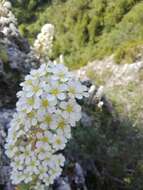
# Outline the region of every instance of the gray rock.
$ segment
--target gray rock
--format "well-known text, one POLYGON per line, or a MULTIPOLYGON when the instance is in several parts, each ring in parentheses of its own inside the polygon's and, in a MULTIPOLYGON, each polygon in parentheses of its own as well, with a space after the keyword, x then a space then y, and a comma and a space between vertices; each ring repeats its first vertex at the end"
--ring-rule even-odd
POLYGON ((10 182, 10 169, 9 165, 10 161, 9 160, 5 154, 5 147, 4 149, 6 138, 7 130, 9 127, 9 122, 11 121, 12 117, 13 114, 15 110, 13 109, 0 109, 0 185, 3 185, 4 189, 5 190, 13 190, 14 188, 10 182))
POLYGON ((0 184, 6 184, 9 180, 10 174, 10 170, 9 166, 4 166, 0 167, 0 184))
POLYGON ((15 106, 16 100, 16 92, 20 89, 19 84, 20 82, 24 80, 24 76, 30 72, 31 68, 37 68, 38 64, 38 60, 32 55, 29 52, 30 48, 27 42, 19 36, 18 37, 7 39, 9 38, 2 38, 0 35, 0 46, 2 50, 2 52, 0 52, 0 107, 11 106, 15 106))
POLYGON ((55 190, 71 190, 70 184, 69 183, 67 179, 65 178, 60 177, 60 179, 59 177, 56 181, 56 186, 55 190))
POLYGON ((15 190, 15 187, 9 182, 7 183, 6 184, 4 190, 15 190))
POLYGON ((85 112, 82 112, 82 114, 81 121, 80 121, 82 125, 82 126, 87 127, 93 126, 92 125, 92 124, 94 120, 94 118, 93 118, 85 112))
POLYGON ((82 168, 80 164, 79 163, 75 163, 75 183, 78 184, 83 184, 81 185, 85 186, 85 182, 84 173, 82 168))
POLYGON ((8 109, 2 108, 4 109, 0 109, 0 125, 3 126, 3 127, 6 131, 9 127, 9 124, 12 118, 15 111, 15 109, 8 109))

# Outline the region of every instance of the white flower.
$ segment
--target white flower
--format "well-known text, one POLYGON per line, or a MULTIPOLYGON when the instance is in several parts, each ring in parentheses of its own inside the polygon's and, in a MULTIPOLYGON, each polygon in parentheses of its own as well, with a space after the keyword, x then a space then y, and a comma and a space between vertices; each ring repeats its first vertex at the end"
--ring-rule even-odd
POLYGON ((67 139, 62 136, 58 134, 56 134, 55 136, 54 134, 53 141, 53 147, 57 152, 57 150, 61 150, 65 148, 65 145, 67 141, 67 139))
POLYGON ((43 119, 41 116, 42 122, 40 125, 40 128, 45 129, 56 129, 57 123, 56 119, 56 115, 54 114, 48 113, 48 115, 45 111, 45 116, 44 114, 43 119))
MULTIPOLYGON (((1 16, 0 18, 0 22, 3 23, 8 24, 9 23, 9 19, 5 17, 1 16)), ((8 27, 4 27, 7 28, 8 31, 8 27)), ((3 30, 4 32, 4 29, 3 30)))
POLYGON ((48 90, 50 94, 53 98, 56 98, 60 100, 64 100, 66 98, 66 94, 64 93, 67 87, 65 84, 61 84, 56 81, 52 80, 51 79, 49 89, 48 90))
POLYGON ((23 182, 24 180, 24 183, 28 184, 31 180, 32 182, 32 172, 29 172, 29 170, 24 170, 24 175, 23 173, 24 178, 23 182))
POLYGON ((26 162, 28 165, 31 160, 32 153, 32 149, 31 144, 29 145, 25 146, 27 147, 22 147, 20 148, 21 154, 21 158, 25 160, 25 164, 26 162))
POLYGON ((44 187, 54 183, 54 180, 61 174, 65 159, 63 155, 58 153, 65 148, 67 142, 71 137, 71 127, 75 126, 81 117, 81 108, 76 101, 76 99, 81 99, 82 97, 87 95, 87 88, 83 86, 80 82, 75 79, 65 66, 59 65, 54 61, 54 62, 49 61, 47 64, 43 64, 39 69, 30 71, 30 74, 25 77, 25 81, 21 83, 22 90, 17 93, 18 101, 16 105, 16 111, 11 122, 11 127, 8 131, 8 135, 6 147, 6 153, 11 160, 11 164, 12 170, 11 177, 13 184, 17 184, 24 183, 36 185, 35 189, 39 187, 44 188, 44 187), (36 179, 36 183, 34 179, 36 179))
POLYGON ((54 179, 55 179, 60 176, 61 172, 62 172, 62 168, 56 165, 56 166, 51 168, 49 171, 49 175, 54 179))
POLYGON ((58 80, 62 82, 64 82, 68 81, 68 80, 72 75, 73 74, 69 73, 67 67, 66 67, 62 64, 58 64, 56 68, 54 66, 53 69, 53 73, 54 75, 52 77, 53 80, 58 80))
POLYGON ((38 34, 37 38, 34 43, 33 51, 36 53, 37 57, 41 58, 48 59, 49 52, 50 54, 51 52, 53 39, 54 33, 54 26, 51 24, 45 24, 41 30, 41 32, 42 33, 38 34))
POLYGON ((23 170, 24 166, 24 158, 23 160, 21 156, 18 156, 14 158, 14 161, 16 161, 11 163, 11 167, 14 169, 21 170, 23 170))
POLYGON ((43 142, 44 143, 46 143, 51 144, 52 142, 53 135, 52 134, 50 131, 46 131, 42 133, 37 133, 37 135, 36 135, 38 139, 39 140, 43 142))
POLYGON ((18 147, 16 147, 12 144, 6 144, 5 149, 6 147, 6 153, 9 158, 13 158, 18 151, 18 147))
POLYGON ((34 110, 31 111, 27 113, 23 111, 23 112, 20 113, 23 114, 24 119, 23 120, 23 125, 25 125, 25 127, 23 127, 23 131, 26 132, 28 132, 30 130, 30 126, 34 126, 38 123, 37 112, 34 110))
POLYGON ((102 98, 104 91, 104 87, 102 86, 100 86, 97 91, 96 96, 99 100, 102 98))
POLYGON ((43 33, 47 33, 45 34, 50 33, 49 35, 53 35, 54 33, 54 26, 51 24, 46 24, 42 27, 41 32, 43 33))
POLYGON ((92 85, 89 90, 88 92, 90 96, 93 95, 94 91, 95 93, 96 87, 95 85, 92 85))
MULTIPOLYGON (((55 154, 57 155, 53 155, 52 160, 54 160, 55 165, 63 167, 65 162, 65 157, 61 154, 55 154)), ((51 165, 50 164, 50 166, 51 166, 51 165)))
POLYGON ((2 31, 5 36, 7 36, 9 33, 9 28, 8 27, 4 27, 2 31))
POLYGON ((38 183, 34 186, 34 190, 45 190, 45 186, 39 182, 36 182, 38 183))
POLYGON ((38 69, 34 69, 32 70, 31 70, 30 74, 32 78, 33 81, 34 77, 36 79, 38 79, 43 75, 40 71, 40 69, 36 70, 38 69))
POLYGON ((39 164, 39 179, 41 179, 41 180, 46 177, 48 176, 47 171, 47 167, 46 169, 45 165, 41 164, 40 166, 39 164))
POLYGON ((71 99, 70 101, 66 102, 61 102, 60 106, 63 110, 63 117, 68 120, 69 124, 72 124, 70 125, 75 126, 75 122, 79 121, 81 117, 81 107, 74 101, 76 100, 71 99))
POLYGON ((3 5, 5 7, 8 9, 12 9, 10 8, 12 7, 10 2, 9 1, 5 1, 3 5))
POLYGON ((17 21, 15 17, 11 11, 11 3, 8 1, 1 1, 0 4, 0 29, 2 33, 6 36, 10 36, 10 35, 14 36, 18 35, 18 31, 16 27, 17 25, 17 21))
POLYGON ((36 158, 35 156, 33 157, 32 157, 30 162, 29 163, 27 167, 27 171, 32 172, 34 174, 38 174, 39 172, 39 171, 38 167, 40 163, 36 158))
POLYGON ((17 185, 18 184, 22 182, 24 178, 24 177, 23 173, 18 171, 19 170, 13 170, 11 174, 12 174, 11 177, 12 183, 17 185))
POLYGON ((83 96, 88 97, 88 95, 87 88, 80 83, 82 82, 76 81, 69 81, 68 86, 68 90, 69 96, 73 98, 82 99, 83 96))
POLYGON ((58 120, 57 118, 57 126, 56 124, 57 130, 56 128, 57 133, 63 135, 68 139, 72 138, 71 137, 71 128, 67 120, 66 118, 65 120, 65 118, 61 116, 57 116, 58 120))
POLYGON ((43 83, 41 83, 37 80, 32 79, 34 80, 30 81, 32 82, 32 84, 25 86, 24 89, 26 97, 30 97, 35 96, 39 97, 42 93, 43 92, 41 86, 43 83))
POLYGON ((51 156, 52 151, 51 148, 51 147, 48 142, 38 141, 36 143, 36 147, 35 151, 38 157, 38 158, 40 161, 45 159, 47 156, 51 156))
POLYGON ((21 101, 17 102, 17 111, 25 111, 27 113, 31 112, 33 109, 38 109, 40 106, 40 98, 32 96, 33 97, 27 97, 29 98, 23 97, 22 96, 21 101))
POLYGON ((51 97, 51 95, 47 95, 46 92, 44 95, 44 92, 41 96, 41 103, 40 108, 42 112, 46 112, 47 110, 51 113, 55 112, 55 107, 57 103, 57 100, 56 99, 51 97))
POLYGON ((100 101, 97 106, 100 108, 102 108, 104 104, 104 102, 102 101, 100 101))

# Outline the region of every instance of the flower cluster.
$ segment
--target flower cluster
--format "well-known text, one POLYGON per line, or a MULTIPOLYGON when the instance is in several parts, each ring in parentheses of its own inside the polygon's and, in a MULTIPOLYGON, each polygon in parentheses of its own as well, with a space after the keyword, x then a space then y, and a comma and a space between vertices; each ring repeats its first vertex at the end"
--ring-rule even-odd
POLYGON ((17 35, 18 33, 18 31, 16 27, 17 23, 17 20, 11 11, 11 3, 9 1, 1 0, 0 1, 0 32, 1 32, 6 36, 13 35, 17 35))
POLYGON ((38 58, 40 58, 47 59, 49 54, 50 54, 52 49, 52 45, 54 33, 54 26, 51 24, 46 24, 42 27, 41 32, 42 33, 39 33, 36 40, 35 39, 33 50, 36 54, 38 58))
POLYGON ((42 64, 39 69, 30 71, 30 74, 25 77, 25 81, 21 83, 22 89, 17 95, 19 99, 17 103, 17 110, 11 122, 11 126, 8 133, 6 148, 6 152, 11 161, 12 173, 11 177, 13 184, 17 184, 24 183, 34 185, 34 189, 43 189, 53 183, 55 179, 61 174, 65 159, 66 158, 59 152, 64 149, 67 142, 71 137, 71 127, 74 127, 81 117, 81 109, 76 100, 88 95, 87 88, 79 82, 67 68, 62 64, 50 61, 46 64, 42 64))

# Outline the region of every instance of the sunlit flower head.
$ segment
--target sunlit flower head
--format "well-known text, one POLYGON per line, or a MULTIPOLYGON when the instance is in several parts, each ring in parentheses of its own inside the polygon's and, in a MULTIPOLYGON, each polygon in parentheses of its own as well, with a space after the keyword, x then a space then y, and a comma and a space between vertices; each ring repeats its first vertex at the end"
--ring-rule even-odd
POLYGON ((46 24, 42 27, 41 31, 42 32, 38 34, 37 38, 34 43, 33 50, 36 54, 38 58, 48 59, 49 55, 50 54, 52 49, 52 45, 54 34, 54 26, 51 24, 46 24))
POLYGON ((1 0, 0 3, 0 31, 6 36, 12 36, 10 35, 14 36, 18 35, 17 22, 17 20, 11 11, 11 3, 9 1, 1 0))
MULTIPOLYGON (((25 81, 20 84, 22 90, 17 93, 18 101, 16 105, 16 112, 11 122, 11 127, 9 130, 6 147, 6 152, 9 158, 11 158, 12 175, 11 177, 13 184, 19 184, 23 183, 27 184, 36 183, 34 187, 35 189, 39 188, 43 189, 44 187, 53 184, 55 179, 61 174, 65 159, 63 155, 58 153, 65 148, 67 142, 71 137, 71 128, 74 127, 81 117, 81 108, 76 99, 80 99, 84 96, 87 96, 87 88, 71 74, 65 66, 60 63, 48 61, 46 64, 42 64, 39 69, 30 71, 30 74, 25 77, 25 81)), ((43 32, 47 32, 45 28, 43 32)))

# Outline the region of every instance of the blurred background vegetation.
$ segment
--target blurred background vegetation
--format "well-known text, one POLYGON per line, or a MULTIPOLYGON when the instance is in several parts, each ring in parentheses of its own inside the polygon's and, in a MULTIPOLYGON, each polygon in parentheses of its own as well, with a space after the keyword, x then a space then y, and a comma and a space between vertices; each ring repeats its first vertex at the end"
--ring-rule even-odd
POLYGON ((54 43, 54 49, 52 57, 54 58, 61 54, 64 54, 67 63, 70 68, 78 68, 86 64, 96 58, 100 59, 113 53, 115 53, 115 59, 117 63, 122 63, 122 59, 129 63, 133 62, 136 57, 136 53, 141 45, 143 44, 143 4, 142 0, 72 0, 10 0, 13 2, 14 10, 19 23, 19 28, 23 36, 27 37, 30 41, 32 43, 41 28, 41 26, 48 22, 54 24, 56 28, 56 33, 54 43))
MULTIPOLYGON (((19 28, 22 35, 32 44, 35 38, 40 31, 42 26, 46 23, 50 23, 54 24, 56 31, 54 42, 52 58, 57 58, 60 54, 64 54, 65 61, 69 68, 74 69, 80 68, 89 62, 98 59, 102 59, 114 54, 114 58, 117 64, 132 63, 138 58, 138 54, 142 53, 143 47, 143 0, 10 0, 13 4, 13 10, 18 20, 19 28)), ((143 190, 143 137, 142 122, 143 108, 142 103, 143 88, 142 84, 143 76, 143 70, 140 70, 140 78, 138 82, 134 81, 123 87, 123 83, 107 90, 105 94, 112 103, 114 114, 109 111, 105 104, 102 111, 94 106, 92 109, 87 104, 83 105, 86 113, 94 119, 91 126, 84 126, 80 123, 79 127, 73 130, 73 138, 69 143, 65 152, 69 162, 77 161, 82 163, 87 175, 87 185, 89 190, 143 190), (127 107, 131 107, 131 111, 127 113, 127 107)), ((105 85, 110 79, 111 73, 109 69, 104 72, 101 76, 101 81, 98 73, 95 72, 92 67, 89 71, 90 78, 98 85, 105 85)), ((7 55, 4 51, 0 51, 0 55, 7 63, 7 55)))

